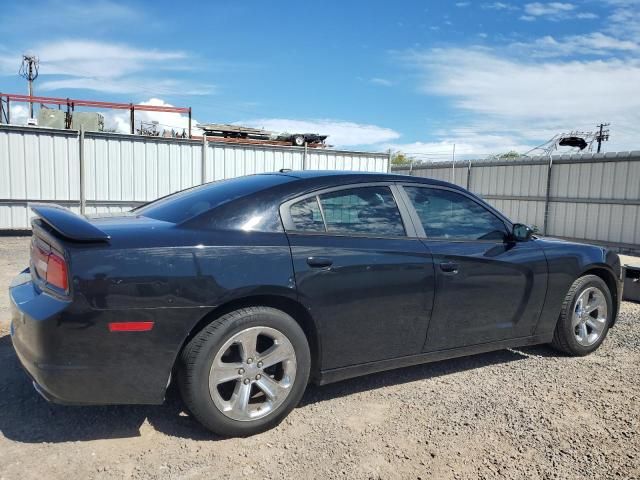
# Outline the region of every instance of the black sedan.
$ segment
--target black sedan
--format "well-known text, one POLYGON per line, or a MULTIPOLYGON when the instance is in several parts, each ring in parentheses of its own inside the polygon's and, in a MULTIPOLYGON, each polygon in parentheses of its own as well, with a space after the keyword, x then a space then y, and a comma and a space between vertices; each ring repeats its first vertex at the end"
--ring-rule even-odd
POLYGON ((163 402, 167 386, 175 378, 190 413, 211 430, 224 435, 250 435, 277 425, 298 403, 309 381, 323 384, 373 372, 510 347, 547 343, 570 355, 585 355, 597 349, 616 320, 621 294, 619 257, 605 248, 538 237, 525 225, 512 223, 491 206, 462 188, 441 181, 396 175, 337 172, 282 171, 207 184, 164 197, 120 216, 87 219, 55 205, 32 205, 34 213, 30 268, 18 275, 10 288, 13 310, 11 333, 15 349, 36 390, 49 400, 67 404, 155 404, 163 402))

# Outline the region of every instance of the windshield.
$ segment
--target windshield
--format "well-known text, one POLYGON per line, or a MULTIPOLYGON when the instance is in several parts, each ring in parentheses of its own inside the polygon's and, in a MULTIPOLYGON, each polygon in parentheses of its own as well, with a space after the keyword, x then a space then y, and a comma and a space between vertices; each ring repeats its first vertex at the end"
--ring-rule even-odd
POLYGON ((135 209, 135 214, 174 223, 180 223, 228 202, 255 192, 291 181, 291 177, 280 175, 260 174, 219 181, 191 188, 158 199, 135 209))

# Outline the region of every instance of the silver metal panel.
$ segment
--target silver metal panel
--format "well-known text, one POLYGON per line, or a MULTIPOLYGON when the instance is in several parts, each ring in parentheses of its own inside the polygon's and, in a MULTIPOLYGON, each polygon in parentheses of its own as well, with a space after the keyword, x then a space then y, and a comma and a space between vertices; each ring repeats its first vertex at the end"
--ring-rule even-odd
POLYGON ((194 142, 173 143, 162 139, 118 136, 112 137, 103 135, 93 136, 85 134, 86 195, 87 201, 148 201, 173 192, 199 184, 201 179, 201 146, 194 142))
MULTIPOLYGON (((421 168, 413 170, 413 175, 416 176, 426 177, 452 183, 466 188, 467 182, 468 164, 460 162, 456 164, 455 168, 450 167, 444 167, 429 169, 425 169, 421 168)), ((401 174, 406 172, 397 172, 401 174)))
POLYGON ((305 161, 305 153, 303 149, 257 146, 246 146, 217 143, 209 143, 207 148, 206 165, 206 181, 218 180, 251 174, 277 171, 281 169, 301 170, 305 168, 309 170, 345 170, 386 172, 389 157, 385 154, 376 154, 360 152, 345 152, 341 151, 308 149, 305 161))
POLYGON ((0 229, 24 229, 30 227, 30 214, 25 203, 4 202, 8 200, 79 200, 79 147, 77 135, 50 129, 4 128, 0 129, 0 200, 0 229))
POLYGON ((274 147, 270 148, 242 145, 235 145, 219 143, 209 143, 206 152, 206 172, 205 181, 214 181, 252 174, 277 171, 284 168, 291 169, 302 169, 304 151, 296 149, 286 149, 274 147))

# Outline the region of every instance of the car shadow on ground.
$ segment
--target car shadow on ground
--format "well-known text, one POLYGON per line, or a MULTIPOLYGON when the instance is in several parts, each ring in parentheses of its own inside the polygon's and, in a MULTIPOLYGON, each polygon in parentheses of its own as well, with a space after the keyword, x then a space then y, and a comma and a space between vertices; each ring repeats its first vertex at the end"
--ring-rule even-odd
MULTIPOLYGON (((13 350, 9 336, 2 336, 0 342, 0 433, 10 440, 26 443, 51 443, 137 437, 146 426, 171 436, 200 440, 216 440, 221 439, 204 429, 199 423, 185 412, 184 406, 175 387, 169 389, 165 403, 157 406, 102 406, 70 407, 48 403, 36 393, 21 366, 13 350)), ((303 408, 308 405, 383 387, 432 378, 478 368, 520 360, 532 355, 546 355, 551 351, 543 347, 529 347, 526 354, 515 350, 504 350, 374 374, 320 387, 309 386, 298 408, 303 408)))

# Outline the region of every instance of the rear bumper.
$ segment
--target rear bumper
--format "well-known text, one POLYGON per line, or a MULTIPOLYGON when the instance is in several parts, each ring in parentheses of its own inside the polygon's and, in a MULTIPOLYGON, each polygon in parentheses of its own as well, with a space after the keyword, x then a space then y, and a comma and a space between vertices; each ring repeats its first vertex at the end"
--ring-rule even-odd
POLYGON ((60 373, 62 365, 53 364, 44 347, 47 342, 46 333, 48 325, 56 322, 56 318, 66 308, 67 303, 37 291, 27 270, 14 278, 9 290, 11 306, 11 323, 10 330, 12 342, 17 355, 24 369, 33 382, 35 388, 47 400, 58 403, 68 403, 64 398, 65 385, 68 380, 68 376, 60 373))
POLYGON ((58 299, 39 291, 32 281, 28 270, 15 277, 9 289, 12 315, 11 322, 11 339, 18 358, 38 393, 50 402, 72 405, 102 403, 90 393, 89 386, 92 384, 90 366, 76 363, 71 355, 61 355, 61 343, 58 330, 62 322, 65 310, 70 307, 70 302, 58 299))
POLYGON ((9 289, 12 315, 11 320, 11 339, 19 360, 38 392, 48 401, 69 405, 122 404, 155 404, 162 403, 171 366, 169 358, 160 362, 154 357, 153 339, 110 334, 107 326, 110 321, 123 315, 123 311, 100 311, 88 309, 39 291, 32 281, 27 270, 15 278, 9 289))

